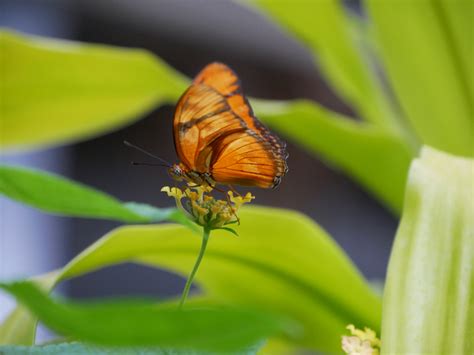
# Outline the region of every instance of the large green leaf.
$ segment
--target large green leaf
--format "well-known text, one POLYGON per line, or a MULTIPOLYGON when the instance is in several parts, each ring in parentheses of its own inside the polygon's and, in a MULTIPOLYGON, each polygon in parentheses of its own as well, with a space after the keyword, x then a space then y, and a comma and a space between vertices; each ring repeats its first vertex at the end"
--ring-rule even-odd
POLYGON ((459 0, 455 1, 449 0, 441 0, 433 3, 446 31, 446 33, 449 38, 452 51, 453 60, 458 64, 460 78, 464 83, 460 85, 466 86, 472 104, 474 101, 474 72, 472 62, 474 54, 474 48, 472 44, 474 41, 474 32, 472 27, 474 14, 474 3, 469 0, 459 0))
POLYGON ((313 152, 319 155, 352 176, 394 211, 399 212, 402 206, 404 186, 409 165, 413 155, 413 151, 400 136, 379 128, 371 124, 357 122, 335 113, 308 101, 280 102, 269 102, 257 101, 254 106, 257 114, 262 120, 294 141, 313 152))
POLYGON ((414 161, 410 170, 403 215, 396 237, 390 260, 386 285, 384 293, 382 340, 382 352, 386 354, 436 354, 470 354, 474 353, 474 210, 474 160, 449 155, 429 148, 424 148, 420 158, 414 161))
POLYGON ((366 0, 384 62, 397 96, 413 127, 424 143, 454 154, 469 156, 474 154, 473 144, 474 134, 472 99, 472 81, 473 75, 472 54, 472 24, 474 20, 473 2, 469 0, 445 1, 392 1, 366 0))
MULTIPOLYGON (((257 0, 258 5, 280 23, 305 42, 316 56, 323 75, 327 77, 338 93, 360 112, 363 118, 401 132, 401 123, 396 117, 376 76, 370 66, 369 53, 371 48, 361 48, 358 44, 357 36, 361 35, 360 31, 354 34, 354 27, 352 21, 345 12, 342 1, 328 0, 309 1, 265 0, 257 0)), ((365 41, 366 45, 371 41, 365 41)))
POLYGON ((64 335, 92 343, 114 346, 159 346, 164 347, 228 351, 241 349, 250 346, 275 333, 283 330, 283 323, 275 317, 259 312, 233 308, 214 307, 196 308, 181 310, 174 305, 158 305, 152 301, 130 299, 88 302, 57 301, 49 297, 31 282, 24 281, 5 284, 0 282, 0 287, 16 297, 18 301, 25 305, 50 328, 64 335))
POLYGON ((86 186, 46 172, 21 167, 7 166, 0 166, 0 194, 50 213, 72 216, 109 219, 132 223, 149 222, 157 222, 167 220, 175 221, 190 226, 192 225, 181 212, 173 208, 159 209, 148 205, 135 203, 124 203, 104 193, 86 186))
POLYGON ((0 42, 2 73, 0 77, 0 95, 2 99, 2 108, 0 112, 0 147, 7 149, 28 149, 74 141, 99 134, 114 129, 138 118, 140 114, 150 110, 160 102, 177 98, 185 88, 185 79, 175 71, 160 60, 144 50, 117 48, 106 46, 85 44, 21 35, 17 33, 2 31, 0 35, 0 42))
MULTIPOLYGON (((300 323, 304 329, 302 335, 284 339, 291 344, 319 349, 325 351, 338 351, 340 338, 346 324, 353 323, 378 329, 381 315, 380 301, 337 245, 313 222, 300 214, 283 210, 256 207, 244 209, 240 212, 241 225, 238 229, 239 238, 231 238, 223 231, 212 232, 206 255, 197 276, 197 282, 206 296, 217 303, 253 307, 261 310, 284 315, 300 323)), ((172 225, 123 227, 113 231, 72 260, 62 271, 58 281, 77 276, 110 265, 127 261, 132 261, 165 268, 185 276, 191 269, 198 252, 200 240, 188 229, 172 225)), ((21 324, 25 327, 35 327, 33 322, 21 324)))

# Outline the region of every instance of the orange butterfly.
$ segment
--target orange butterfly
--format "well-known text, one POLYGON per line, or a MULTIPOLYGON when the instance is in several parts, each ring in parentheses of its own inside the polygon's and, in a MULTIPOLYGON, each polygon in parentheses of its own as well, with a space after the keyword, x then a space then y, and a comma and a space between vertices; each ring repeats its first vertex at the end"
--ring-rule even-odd
POLYGON ((286 162, 286 144, 273 134, 255 117, 247 99, 243 95, 238 77, 230 68, 221 63, 211 63, 200 72, 178 102, 175 111, 173 125, 174 141, 176 150, 181 162, 172 166, 168 171, 175 180, 185 180, 198 185, 207 184, 213 187, 217 184, 253 186, 265 188, 275 188, 288 170, 286 162))

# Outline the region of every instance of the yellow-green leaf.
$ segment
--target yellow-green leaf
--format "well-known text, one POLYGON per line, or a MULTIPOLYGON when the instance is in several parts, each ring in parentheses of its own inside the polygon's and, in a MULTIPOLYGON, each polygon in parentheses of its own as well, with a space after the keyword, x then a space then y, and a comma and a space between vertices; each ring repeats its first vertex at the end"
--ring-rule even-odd
POLYGON ((161 222, 166 220, 180 223, 192 228, 197 228, 177 208, 157 208, 149 205, 131 202, 124 203, 111 196, 92 188, 50 173, 38 170, 12 166, 0 166, 0 194, 12 199, 42 210, 51 213, 68 216, 96 218, 108 219, 131 223, 161 222))
POLYGON ((372 124, 358 122, 330 111, 309 101, 277 102, 256 101, 254 106, 258 117, 284 135, 310 151, 320 156, 353 177, 394 211, 398 213, 402 209, 404 187, 410 162, 414 153, 404 139, 398 135, 377 127, 372 124))
MULTIPOLYGON (((341 250, 315 223, 300 214, 284 210, 254 207, 241 210, 241 226, 236 228, 240 238, 229 237, 226 231, 212 231, 207 251, 196 279, 206 297, 216 303, 255 307, 260 310, 283 315, 298 322, 302 327, 302 335, 282 339, 288 344, 313 348, 325 351, 338 351, 341 336, 347 323, 355 323, 361 326, 366 325, 378 330, 381 314, 380 301, 341 250)), ((122 227, 111 232, 71 261, 62 271, 58 281, 78 276, 106 266, 129 261, 165 268, 185 276, 189 273, 199 250, 200 239, 188 229, 173 225, 122 227)), ((31 322, 24 327, 35 327, 31 322)))
POLYGON ((474 136, 472 90, 473 71, 472 58, 474 7, 471 0, 436 1, 394 1, 366 0, 375 35, 378 41, 381 55, 397 97, 415 131, 425 144, 457 155, 472 156, 474 152, 473 140, 474 136))
POLYGON ((138 49, 115 48, 110 46, 86 44, 24 35, 3 30, 0 34, 0 51, 2 71, 0 78, 0 96, 2 100, 0 114, 0 148, 11 150, 34 149, 83 139, 115 129, 137 119, 144 113, 165 100, 173 100, 181 94, 185 87, 185 78, 159 59, 146 51, 138 49))
POLYGON ((362 117, 370 121, 401 132, 402 127, 386 97, 383 89, 368 60, 370 53, 366 53, 358 44, 356 37, 362 33, 354 33, 353 23, 346 13, 342 1, 336 0, 301 1, 273 0, 257 0, 257 5, 279 23, 286 27, 306 44, 316 57, 322 72, 340 95, 360 113, 362 117))

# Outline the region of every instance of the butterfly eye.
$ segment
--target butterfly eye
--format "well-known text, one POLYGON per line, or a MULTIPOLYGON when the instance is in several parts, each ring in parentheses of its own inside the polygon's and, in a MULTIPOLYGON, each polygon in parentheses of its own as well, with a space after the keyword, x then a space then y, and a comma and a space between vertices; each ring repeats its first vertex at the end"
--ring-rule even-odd
POLYGON ((178 165, 174 165, 168 169, 168 172, 170 176, 174 179, 178 181, 181 181, 183 178, 183 171, 178 165))

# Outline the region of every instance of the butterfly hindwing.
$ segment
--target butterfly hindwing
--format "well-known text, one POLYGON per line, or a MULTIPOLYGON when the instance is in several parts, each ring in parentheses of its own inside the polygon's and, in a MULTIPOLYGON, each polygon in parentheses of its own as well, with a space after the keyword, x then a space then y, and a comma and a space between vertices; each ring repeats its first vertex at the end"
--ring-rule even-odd
POLYGON ((250 130, 231 134, 216 141, 213 147, 214 154, 212 158, 211 167, 211 173, 214 179, 220 183, 262 187, 267 188, 275 186, 279 181, 279 176, 283 175, 286 168, 280 165, 273 155, 270 145, 250 130))

